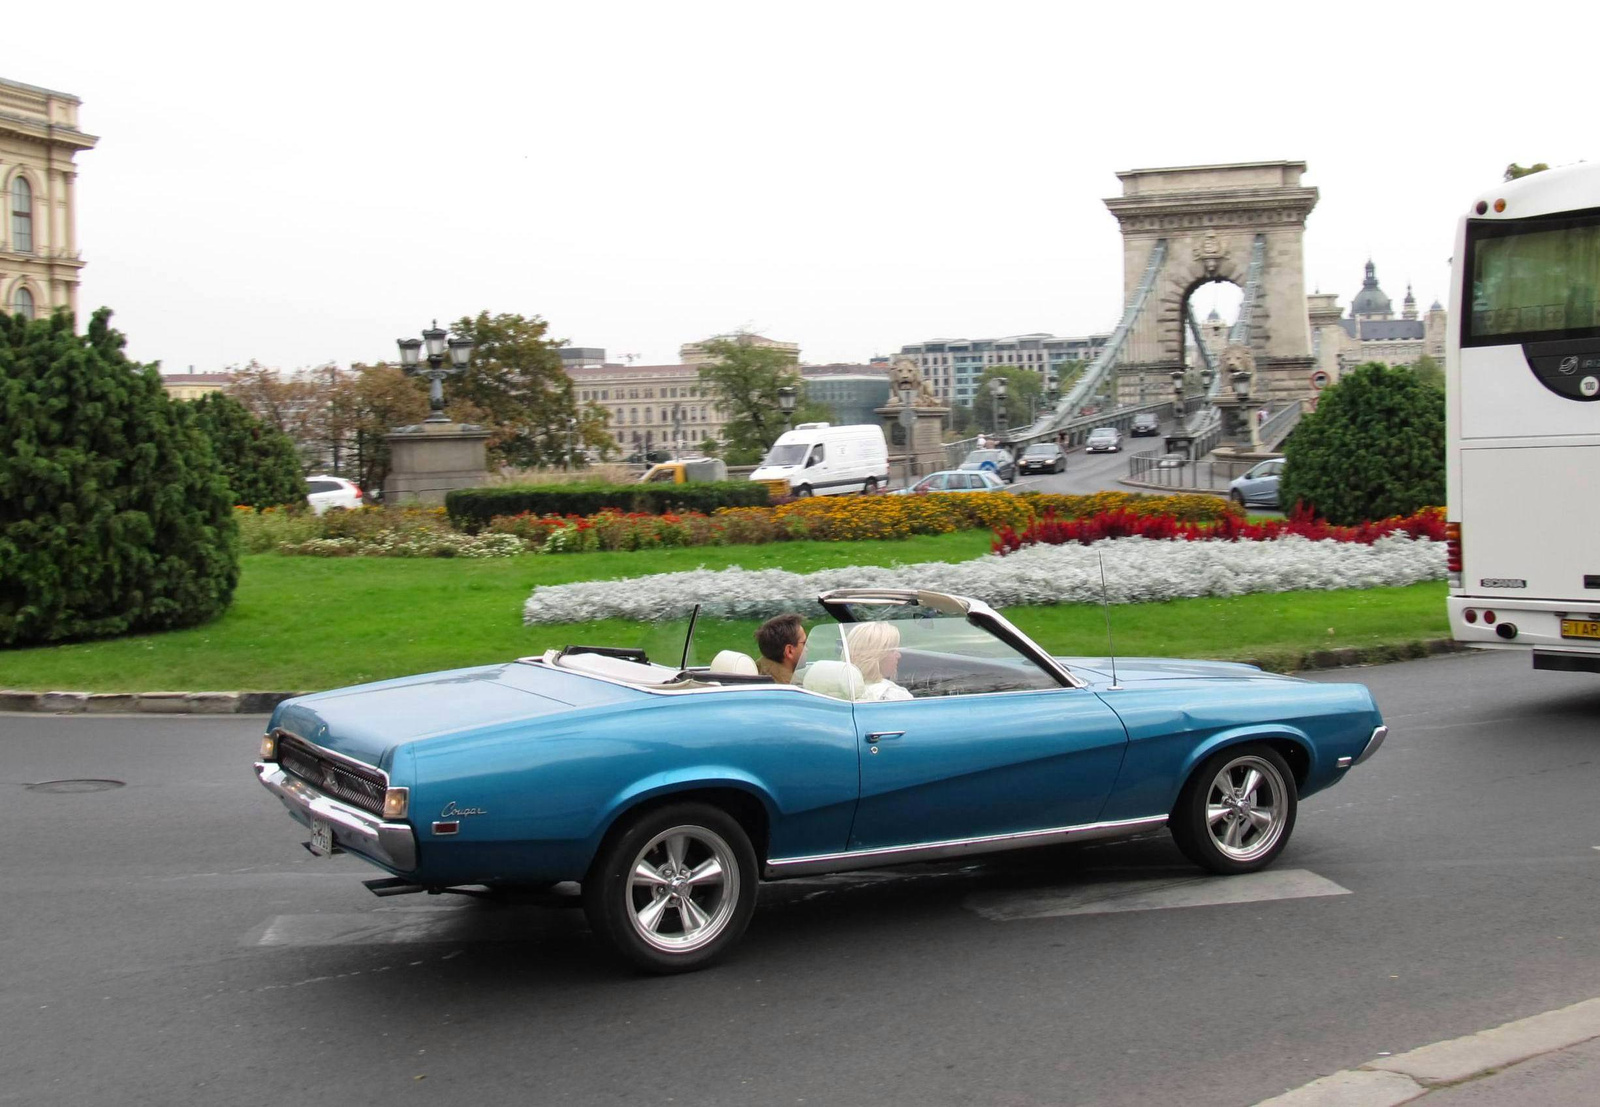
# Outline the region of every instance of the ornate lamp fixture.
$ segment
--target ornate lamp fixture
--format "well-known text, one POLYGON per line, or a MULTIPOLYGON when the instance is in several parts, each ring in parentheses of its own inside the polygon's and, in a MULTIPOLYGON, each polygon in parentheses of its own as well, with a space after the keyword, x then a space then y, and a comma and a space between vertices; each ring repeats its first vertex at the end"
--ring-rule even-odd
POLYGON ((450 421, 444 412, 442 381, 446 376, 462 371, 470 364, 474 343, 467 337, 447 337, 448 332, 437 327, 436 319, 430 328, 422 331, 422 338, 404 338, 397 340, 402 370, 409 375, 424 373, 430 381, 430 414, 425 421, 429 423, 441 423, 450 421), (421 355, 425 345, 427 369, 420 366, 421 355), (443 364, 447 350, 451 364, 447 369, 443 364))

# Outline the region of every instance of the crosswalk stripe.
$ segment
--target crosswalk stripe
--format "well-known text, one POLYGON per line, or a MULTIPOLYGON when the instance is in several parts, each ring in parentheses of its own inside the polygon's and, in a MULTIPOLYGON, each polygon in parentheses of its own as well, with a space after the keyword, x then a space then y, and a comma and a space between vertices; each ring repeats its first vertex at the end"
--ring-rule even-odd
POLYGON ((1220 905, 1349 894, 1350 890, 1307 870, 1287 869, 1232 876, 1204 876, 1099 882, 1046 890, 980 892, 967 897, 963 906, 985 918, 998 921, 1220 905))

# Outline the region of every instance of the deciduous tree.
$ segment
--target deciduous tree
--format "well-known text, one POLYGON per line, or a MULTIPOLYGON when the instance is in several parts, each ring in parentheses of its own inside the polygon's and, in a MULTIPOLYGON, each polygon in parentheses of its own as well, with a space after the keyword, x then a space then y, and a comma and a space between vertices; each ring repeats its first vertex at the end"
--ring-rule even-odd
POLYGON ((797 402, 790 423, 829 419, 830 412, 824 406, 810 402, 804 395, 804 386, 797 365, 787 351, 754 343, 751 335, 740 333, 731 337, 714 339, 704 343, 705 352, 715 359, 701 366, 698 373, 727 417, 723 427, 727 460, 734 461, 763 454, 784 430, 785 420, 779 397, 779 388, 786 386, 797 388, 797 402))

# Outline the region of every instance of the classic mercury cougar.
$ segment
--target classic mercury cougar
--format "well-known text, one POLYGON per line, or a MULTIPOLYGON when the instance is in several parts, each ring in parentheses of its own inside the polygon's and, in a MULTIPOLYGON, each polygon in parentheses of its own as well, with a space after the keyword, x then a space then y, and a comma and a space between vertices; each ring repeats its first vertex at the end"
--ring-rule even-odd
POLYGON ((829 618, 812 627, 794 684, 775 683, 742 654, 726 650, 706 666, 659 662, 637 649, 576 645, 507 663, 375 683, 286 700, 272 716, 254 771, 308 833, 312 854, 355 853, 391 875, 366 882, 379 895, 426 890, 513 895, 575 881, 594 932, 634 965, 660 973, 701 968, 730 949, 751 921, 759 881, 1134 834, 1164 825, 1191 861, 1218 874, 1248 873, 1270 865, 1290 839, 1299 798, 1334 785, 1379 748, 1387 730, 1365 686, 1306 682, 1241 664, 1177 660, 1053 658, 985 603, 917 590, 839 590, 818 598, 829 618))

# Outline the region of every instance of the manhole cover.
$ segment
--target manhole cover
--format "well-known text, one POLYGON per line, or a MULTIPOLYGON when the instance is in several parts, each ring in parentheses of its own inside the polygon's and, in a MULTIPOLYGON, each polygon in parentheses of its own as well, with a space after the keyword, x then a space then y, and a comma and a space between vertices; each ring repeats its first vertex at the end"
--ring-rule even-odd
POLYGON ((29 791, 47 793, 84 793, 106 791, 125 786, 125 782, 109 779, 65 779, 35 783, 25 786, 29 791))

